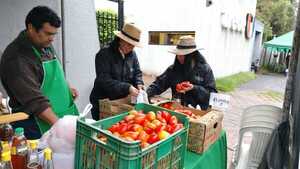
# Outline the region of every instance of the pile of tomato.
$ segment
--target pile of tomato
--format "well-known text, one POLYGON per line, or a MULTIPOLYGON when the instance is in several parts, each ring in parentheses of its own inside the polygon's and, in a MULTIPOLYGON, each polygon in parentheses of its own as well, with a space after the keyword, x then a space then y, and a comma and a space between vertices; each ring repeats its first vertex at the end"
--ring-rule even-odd
POLYGON ((127 141, 141 141, 141 147, 144 148, 154 143, 167 138, 173 133, 183 128, 183 124, 179 122, 176 116, 172 115, 166 111, 157 111, 156 113, 152 111, 145 113, 143 111, 131 110, 128 115, 125 116, 121 121, 114 124, 110 127, 108 129, 112 134, 121 138, 127 141))
POLYGON ((196 119, 199 117, 195 115, 191 110, 183 109, 176 109, 173 111, 180 113, 181 113, 191 118, 196 119))
POLYGON ((188 81, 183 81, 185 82, 178 83, 176 86, 176 91, 179 92, 180 92, 190 87, 191 85, 192 84, 188 81))

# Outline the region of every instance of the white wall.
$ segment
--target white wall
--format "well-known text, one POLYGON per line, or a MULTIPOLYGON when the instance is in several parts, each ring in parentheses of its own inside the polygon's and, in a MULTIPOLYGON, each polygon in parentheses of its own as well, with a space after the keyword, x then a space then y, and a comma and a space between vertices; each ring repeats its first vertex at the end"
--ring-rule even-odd
POLYGON ((80 95, 76 102, 81 112, 85 106, 89 103, 89 97, 91 90, 93 86, 93 82, 95 77, 95 68, 94 64, 95 56, 99 49, 98 32, 97 34, 96 18, 95 9, 93 0, 84 0, 84 4, 82 0, 64 0, 64 22, 65 29, 64 34, 65 40, 66 76, 70 84, 79 90, 80 95))
POLYGON ((206 7, 206 2, 197 0, 162 0, 164 1, 156 0, 149 1, 143 0, 131 0, 124 2, 125 7, 124 11, 128 21, 133 21, 143 30, 142 41, 144 48, 137 50, 142 70, 146 73, 158 75, 167 67, 173 63, 175 57, 166 51, 173 46, 168 46, 148 45, 148 31, 196 31, 196 42, 199 48, 204 46, 205 50, 201 51, 204 55, 212 68, 216 77, 220 77, 244 71, 248 71, 250 67, 250 62, 252 54, 253 42, 253 38, 246 41, 244 34, 244 29, 246 22, 246 14, 250 13, 255 16, 256 0, 213 0, 213 4, 209 7, 206 7), (226 14, 230 21, 234 19, 239 22, 243 32, 232 31, 229 29, 223 29, 221 25, 221 12, 226 14))

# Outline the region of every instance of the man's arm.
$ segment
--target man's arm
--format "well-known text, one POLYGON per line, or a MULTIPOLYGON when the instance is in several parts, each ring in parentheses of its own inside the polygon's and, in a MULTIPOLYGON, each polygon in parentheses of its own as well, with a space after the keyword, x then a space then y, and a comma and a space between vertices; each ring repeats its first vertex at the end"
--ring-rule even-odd
POLYGON ((38 117, 49 124, 52 125, 58 120, 58 118, 53 111, 52 108, 48 107, 47 109, 40 113, 39 113, 38 117))
POLYGON ((37 115, 47 109, 50 105, 48 98, 43 95, 40 89, 41 83, 39 79, 39 75, 37 69, 34 64, 25 59, 25 57, 20 57, 14 60, 8 61, 6 63, 1 65, 1 79, 3 83, 6 87, 6 90, 9 91, 9 96, 13 99, 19 103, 18 107, 12 107, 15 109, 21 110, 29 114, 33 115, 37 115))

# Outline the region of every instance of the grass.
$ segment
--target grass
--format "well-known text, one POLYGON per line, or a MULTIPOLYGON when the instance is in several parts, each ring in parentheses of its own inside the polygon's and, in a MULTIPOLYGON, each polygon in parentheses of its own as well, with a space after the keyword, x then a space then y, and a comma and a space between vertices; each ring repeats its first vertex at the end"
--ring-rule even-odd
POLYGON ((282 93, 275 91, 270 90, 263 92, 260 94, 266 95, 274 99, 281 100, 283 100, 284 95, 282 93))
POLYGON ((251 72, 241 72, 233 75, 220 78, 217 78, 216 80, 216 84, 218 91, 227 92, 233 91, 236 88, 240 86, 240 85, 245 83, 256 78, 255 74, 251 72))

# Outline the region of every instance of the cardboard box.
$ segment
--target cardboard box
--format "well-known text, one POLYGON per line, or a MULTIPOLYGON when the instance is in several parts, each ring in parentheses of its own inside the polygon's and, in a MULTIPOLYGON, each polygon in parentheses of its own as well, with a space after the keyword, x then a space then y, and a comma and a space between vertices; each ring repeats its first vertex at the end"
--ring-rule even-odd
MULTIPOLYGON (((214 143, 218 138, 222 130, 223 112, 215 110, 208 110, 206 111, 194 109, 189 107, 185 107, 181 105, 177 102, 172 102, 172 107, 171 105, 172 110, 178 109, 182 109, 189 110, 196 115, 200 116, 200 118, 196 119, 189 118, 189 123, 188 144, 188 150, 192 151, 196 153, 202 153, 210 147, 210 145, 214 143)), ((156 104, 159 105, 167 102, 162 101, 162 102, 156 104)))
POLYGON ((117 115, 121 113, 129 111, 135 108, 130 103, 130 97, 127 97, 125 98, 120 99, 116 100, 112 100, 106 99, 99 100, 100 118, 101 119, 117 115))

